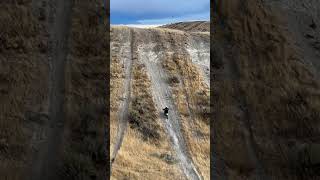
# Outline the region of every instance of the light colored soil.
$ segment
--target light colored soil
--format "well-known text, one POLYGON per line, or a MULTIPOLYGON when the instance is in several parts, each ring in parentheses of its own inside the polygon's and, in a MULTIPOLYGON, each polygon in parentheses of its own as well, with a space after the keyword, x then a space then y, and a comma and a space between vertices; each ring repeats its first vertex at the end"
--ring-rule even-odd
POLYGON ((128 123, 128 113, 129 105, 131 98, 131 91, 132 69, 132 64, 133 62, 131 48, 132 42, 132 36, 131 31, 128 31, 126 35, 127 35, 127 37, 124 41, 126 44, 121 44, 120 55, 122 62, 123 60, 125 74, 124 85, 123 84, 124 92, 120 105, 119 104, 118 117, 119 117, 118 124, 117 134, 113 148, 113 151, 111 157, 111 161, 112 163, 115 159, 117 154, 121 146, 124 136, 128 123))
MULTIPOLYGON (((148 29, 120 27, 112 27, 112 33, 122 34, 125 38, 129 28, 132 34, 131 53, 134 57, 135 64, 142 68, 140 77, 145 79, 145 85, 151 89, 146 92, 134 90, 132 96, 142 98, 141 93, 149 93, 153 100, 156 110, 157 117, 152 117, 153 121, 139 122, 142 123, 156 123, 160 122, 160 126, 152 126, 164 128, 161 131, 161 140, 157 140, 157 149, 137 135, 141 132, 131 127, 126 132, 124 136, 123 142, 113 165, 112 177, 116 179, 129 176, 134 179, 141 177, 145 178, 151 178, 154 169, 159 166, 163 162, 154 160, 149 154, 165 152, 177 160, 178 163, 168 164, 159 169, 162 175, 159 178, 165 177, 165 174, 175 174, 174 178, 191 179, 209 179, 209 142, 207 137, 203 139, 202 135, 209 132, 208 124, 197 122, 201 120, 192 113, 201 113, 201 108, 184 111, 179 103, 186 101, 184 100, 175 98, 176 94, 169 83, 169 78, 173 75, 163 68, 163 63, 166 59, 167 55, 173 59, 173 54, 184 55, 188 58, 189 63, 185 68, 190 77, 198 77, 187 82, 205 87, 199 89, 204 89, 209 88, 209 33, 195 32, 189 33, 179 30, 160 28, 148 28, 148 29), (163 115, 162 109, 166 106, 170 107, 168 120, 163 115), (143 160, 146 167, 151 168, 142 173, 143 166, 139 164, 143 160), (139 144, 144 147, 139 151, 132 149, 139 144), (132 166, 140 167, 141 171, 132 166), (132 157, 128 154, 137 154, 132 157), (167 167, 172 167, 169 172, 167 167), (176 173, 179 168, 180 174, 176 173), (143 173, 149 176, 144 177, 143 173), (197 83, 192 83, 195 79, 197 83), (147 76, 143 76, 146 72, 147 76), (136 173, 132 170, 136 169, 136 173)), ((115 45, 126 49, 128 43, 121 42, 120 38, 113 38, 112 46, 118 59, 130 60, 113 46, 115 45)), ((197 94, 198 90, 188 95, 186 91, 178 96, 193 96, 197 94)), ((111 142, 117 142, 116 135, 110 134, 114 138, 111 142)), ((177 75, 181 83, 183 77, 178 74, 177 75)), ((140 73, 135 72, 135 78, 140 78, 136 75, 140 73)), ((188 84, 179 83, 180 87, 188 84)), ((121 108, 116 111, 121 113, 121 108)), ((192 104, 194 109, 197 105, 192 104)), ((148 113, 144 111, 139 113, 148 113)), ((112 35, 115 37, 119 35, 112 35)))

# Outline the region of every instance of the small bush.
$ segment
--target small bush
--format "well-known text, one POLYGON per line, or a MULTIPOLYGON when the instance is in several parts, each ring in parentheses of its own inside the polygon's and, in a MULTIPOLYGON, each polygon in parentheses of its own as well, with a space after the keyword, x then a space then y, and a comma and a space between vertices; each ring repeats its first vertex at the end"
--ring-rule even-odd
POLYGON ((160 138, 159 128, 155 122, 151 122, 152 118, 147 115, 145 115, 147 114, 142 112, 144 111, 140 108, 138 108, 142 106, 136 106, 137 110, 130 109, 129 116, 129 122, 131 126, 131 128, 136 129, 141 133, 143 140, 149 141, 147 140, 149 140, 154 142, 160 138))
POLYGON ((176 76, 174 75, 168 78, 168 83, 172 85, 174 85, 180 83, 179 78, 176 76))
POLYGON ((89 157, 82 154, 76 154, 68 151, 64 157, 63 165, 61 169, 60 170, 59 175, 61 179, 68 179, 72 180, 81 179, 95 179, 97 173, 95 169, 94 165, 89 157))

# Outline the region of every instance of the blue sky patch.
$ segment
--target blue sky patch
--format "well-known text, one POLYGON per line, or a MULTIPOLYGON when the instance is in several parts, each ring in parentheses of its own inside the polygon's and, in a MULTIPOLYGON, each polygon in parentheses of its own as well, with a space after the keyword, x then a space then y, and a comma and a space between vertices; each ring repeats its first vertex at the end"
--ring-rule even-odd
POLYGON ((110 16, 111 24, 139 24, 143 25, 148 24, 148 25, 155 24, 165 24, 184 21, 204 20, 209 21, 210 17, 210 0, 110 0, 110 16))

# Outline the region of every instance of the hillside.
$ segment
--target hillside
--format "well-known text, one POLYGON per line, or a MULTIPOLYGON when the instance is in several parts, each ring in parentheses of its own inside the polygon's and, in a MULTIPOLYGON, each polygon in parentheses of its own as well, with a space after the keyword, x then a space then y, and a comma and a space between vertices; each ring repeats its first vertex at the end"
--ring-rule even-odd
POLYGON ((211 153, 215 166, 212 170, 213 177, 217 179, 237 179, 241 180, 270 179, 319 179, 318 167, 319 161, 319 147, 320 142, 319 135, 320 112, 319 59, 319 12, 320 2, 315 0, 307 1, 285 1, 225 0, 223 1, 216 1, 217 5, 213 25, 215 29, 212 41, 213 50, 211 55, 212 61, 212 70, 215 78, 214 82, 213 123, 214 132, 211 136, 214 145, 211 153))
POLYGON ((193 21, 189 22, 182 22, 169 24, 161 26, 160 27, 160 28, 164 28, 180 30, 188 32, 210 32, 210 22, 206 21, 193 21))
POLYGON ((100 22, 97 14, 99 5, 97 1, 75 1, 64 0, 54 1, 34 0, 32 1, 6 1, 0 3, 0 98, 1 102, 0 109, 0 169, 1 179, 96 179, 102 179, 106 177, 107 164, 105 127, 107 116, 107 106, 106 89, 108 89, 106 80, 107 70, 107 59, 109 55, 107 51, 100 52, 96 50, 100 48, 108 49, 108 34, 104 29, 104 24, 100 22))
POLYGON ((184 179, 184 177, 191 179, 209 179, 209 151, 209 84, 209 33, 189 33, 184 31, 159 28, 150 28, 146 29, 123 27, 111 27, 111 129, 111 147, 112 169, 112 179, 130 178, 135 179, 184 179), (169 106, 169 119, 165 118, 162 110, 165 106, 169 106))
POLYGON ((30 10, 32 7, 30 3, 20 3, 19 5, 13 2, 0 3, 0 26, 1 30, 0 43, 0 98, 1 102, 0 109, 0 160, 1 158, 0 171, 1 177, 5 179, 22 179, 30 169, 28 162, 32 162, 32 149, 35 144, 33 140, 33 129, 40 125, 47 119, 47 115, 41 112, 48 111, 48 107, 47 103, 48 99, 47 95, 48 87, 48 62, 43 60, 46 56, 48 49, 46 43, 48 32, 45 23, 41 17, 33 14, 30 10))

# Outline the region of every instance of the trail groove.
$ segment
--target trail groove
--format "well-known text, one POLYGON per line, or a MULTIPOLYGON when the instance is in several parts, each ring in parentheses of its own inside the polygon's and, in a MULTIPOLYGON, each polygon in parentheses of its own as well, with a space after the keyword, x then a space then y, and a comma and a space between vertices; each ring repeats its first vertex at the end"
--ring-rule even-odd
POLYGON ((37 158, 36 159, 32 174, 32 179, 39 180, 47 179, 49 180, 53 180, 57 179, 57 168, 59 157, 60 146, 62 141, 63 131, 63 127, 65 116, 65 69, 68 50, 68 40, 71 23, 72 1, 70 0, 61 0, 55 1, 51 0, 49 3, 49 28, 51 28, 50 33, 50 50, 48 55, 50 67, 49 78, 50 76, 49 89, 49 123, 46 130, 47 138, 40 146, 40 150, 37 158))
POLYGON ((169 118, 167 119, 163 117, 161 118, 164 120, 166 129, 171 139, 173 147, 180 162, 181 167, 184 173, 188 179, 192 179, 197 180, 202 179, 201 176, 192 162, 192 161, 188 156, 186 146, 182 134, 180 130, 180 122, 179 124, 180 119, 179 114, 173 102, 171 93, 169 90, 169 86, 166 82, 167 77, 163 70, 157 63, 149 61, 145 59, 142 61, 145 63, 147 71, 152 83, 152 92, 155 103, 158 109, 161 109, 166 106, 170 108, 169 114, 169 118))
POLYGON ((125 77, 124 88, 123 101, 120 103, 118 117, 119 117, 119 121, 116 139, 115 145, 113 151, 111 158, 111 164, 114 161, 123 141, 124 135, 127 127, 128 121, 128 113, 129 105, 131 97, 131 88, 132 72, 133 56, 132 49, 133 33, 131 29, 130 31, 129 40, 130 44, 128 45, 131 47, 126 47, 121 48, 120 52, 121 56, 119 57, 124 57, 123 62, 125 66, 125 77))

